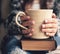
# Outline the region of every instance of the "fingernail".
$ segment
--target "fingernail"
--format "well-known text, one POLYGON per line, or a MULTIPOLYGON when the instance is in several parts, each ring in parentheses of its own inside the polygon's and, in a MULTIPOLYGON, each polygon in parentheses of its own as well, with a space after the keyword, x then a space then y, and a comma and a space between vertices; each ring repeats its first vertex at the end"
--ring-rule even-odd
POLYGON ((30 16, 27 16, 28 19, 30 19, 30 16))
POLYGON ((45 23, 49 22, 47 21, 49 20, 45 20, 45 23))
POLYGON ((31 34, 30 32, 29 36, 33 35, 31 34))
POLYGON ((45 25, 42 25, 42 28, 45 28, 45 25))
POLYGON ((31 30, 34 32, 34 29, 31 30))
POLYGON ((33 24, 35 24, 35 21, 32 21, 33 24))
POLYGON ((49 35, 49 33, 46 33, 46 35, 49 35))

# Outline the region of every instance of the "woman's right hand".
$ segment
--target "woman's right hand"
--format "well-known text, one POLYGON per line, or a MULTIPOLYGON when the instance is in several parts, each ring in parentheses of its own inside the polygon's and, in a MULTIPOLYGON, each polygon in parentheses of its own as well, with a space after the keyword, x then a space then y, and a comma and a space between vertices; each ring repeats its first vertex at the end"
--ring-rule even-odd
POLYGON ((27 37, 31 37, 34 31, 33 26, 35 23, 30 17, 31 16, 25 16, 25 15, 21 17, 22 23, 22 25, 28 28, 29 29, 22 29, 22 34, 27 37))

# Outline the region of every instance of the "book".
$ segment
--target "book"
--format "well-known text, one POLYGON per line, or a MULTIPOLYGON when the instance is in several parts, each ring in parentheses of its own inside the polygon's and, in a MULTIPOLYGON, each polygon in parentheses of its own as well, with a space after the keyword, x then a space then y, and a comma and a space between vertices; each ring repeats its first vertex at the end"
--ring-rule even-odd
POLYGON ((34 50, 38 51, 45 50, 51 51, 56 49, 55 42, 55 40, 21 40, 22 45, 22 49, 25 50, 29 50, 27 51, 31 50, 29 51, 36 51, 34 50))

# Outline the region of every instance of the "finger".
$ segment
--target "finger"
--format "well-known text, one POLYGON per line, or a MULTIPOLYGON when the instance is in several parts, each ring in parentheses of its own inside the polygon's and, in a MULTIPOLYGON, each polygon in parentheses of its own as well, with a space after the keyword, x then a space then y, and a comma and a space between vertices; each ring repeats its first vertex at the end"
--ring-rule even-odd
POLYGON ((25 37, 31 37, 32 35, 32 33, 28 33, 30 34, 26 34, 25 37))
POLYGON ((51 23, 53 24, 49 23, 51 24, 42 24, 42 28, 57 28, 57 24, 51 23))
POLYGON ((57 17, 53 12, 52 17, 53 18, 57 18, 57 17))
POLYGON ((57 19, 53 18, 51 19, 49 19, 45 20, 45 23, 57 23, 57 19))
POLYGON ((58 29, 54 28, 50 28, 46 29, 42 29, 42 32, 51 32, 56 33, 56 30, 58 29))
POLYGON ((23 22, 22 25, 25 26, 30 26, 30 27, 35 24, 35 21, 30 20, 30 21, 23 22))
POLYGON ((54 33, 46 33, 47 36, 54 36, 56 34, 54 33))
POLYGON ((28 29, 26 30, 22 30, 22 33, 25 35, 31 33, 33 33, 34 29, 28 29))
POLYGON ((31 17, 27 16, 23 15, 25 16, 21 16, 21 20, 23 21, 31 19, 29 18, 31 17))

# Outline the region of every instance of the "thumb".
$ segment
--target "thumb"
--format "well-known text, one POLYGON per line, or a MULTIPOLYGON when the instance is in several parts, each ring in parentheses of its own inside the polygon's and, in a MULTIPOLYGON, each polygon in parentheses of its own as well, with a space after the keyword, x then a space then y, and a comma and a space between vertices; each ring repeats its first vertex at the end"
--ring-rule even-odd
POLYGON ((56 14, 53 13, 52 16, 52 18, 57 18, 56 14))

